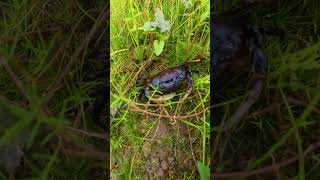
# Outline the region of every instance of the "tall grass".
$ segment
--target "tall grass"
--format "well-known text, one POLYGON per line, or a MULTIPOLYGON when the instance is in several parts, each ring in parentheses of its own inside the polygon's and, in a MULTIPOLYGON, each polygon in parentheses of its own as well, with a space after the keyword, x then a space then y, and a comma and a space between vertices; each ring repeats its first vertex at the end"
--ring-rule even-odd
MULTIPOLYGON (((102 45, 96 37, 90 39, 92 43, 85 42, 94 24, 98 22, 99 15, 105 13, 101 10, 107 5, 100 2, 75 0, 70 1, 26 0, 10 0, 0 2, 0 119, 0 179, 30 178, 35 179, 74 179, 101 178, 106 177, 105 170, 105 142, 92 137, 89 132, 95 131, 95 135, 105 136, 94 124, 89 116, 91 105, 94 99, 89 95, 98 88, 101 83, 106 84, 105 80, 90 79, 89 75, 94 76, 94 70, 88 71, 93 63, 89 56, 97 51, 102 45), (80 46, 82 48, 79 54, 75 53, 80 46), (9 148, 17 150, 5 153, 9 148), (70 61, 75 61, 69 65, 70 61)), ((101 32, 106 30, 107 26, 100 26, 101 32)), ((96 33, 97 37, 103 36, 104 33, 96 33)))

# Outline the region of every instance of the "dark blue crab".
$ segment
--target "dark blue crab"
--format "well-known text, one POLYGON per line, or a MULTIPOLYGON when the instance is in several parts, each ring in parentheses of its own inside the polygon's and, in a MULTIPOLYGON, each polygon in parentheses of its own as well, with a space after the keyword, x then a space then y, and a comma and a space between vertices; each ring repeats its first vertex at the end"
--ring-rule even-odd
POLYGON ((263 87, 264 80, 266 76, 267 68, 267 59, 263 50, 262 39, 262 34, 275 35, 283 36, 283 31, 278 29, 264 28, 249 25, 248 19, 251 12, 247 10, 244 14, 239 8, 235 8, 230 11, 214 17, 211 25, 212 27, 211 35, 213 40, 211 46, 212 53, 211 56, 211 70, 213 73, 213 80, 219 75, 225 75, 240 68, 240 66, 251 66, 251 77, 248 84, 248 91, 242 103, 231 116, 224 129, 225 130, 232 127, 241 120, 243 116, 247 113, 249 109, 256 101, 260 95, 263 87))
POLYGON ((160 95, 156 94, 152 96, 152 94, 150 91, 150 87, 154 88, 161 92, 161 93, 166 94, 174 92, 178 89, 183 85, 187 85, 187 91, 185 95, 181 101, 180 102, 184 101, 187 96, 191 93, 193 81, 192 76, 189 70, 187 65, 180 65, 182 66, 178 66, 171 68, 167 69, 159 73, 153 77, 146 79, 144 88, 140 93, 139 96, 140 101, 143 95, 147 97, 152 97, 150 96, 157 98, 161 97, 160 95))

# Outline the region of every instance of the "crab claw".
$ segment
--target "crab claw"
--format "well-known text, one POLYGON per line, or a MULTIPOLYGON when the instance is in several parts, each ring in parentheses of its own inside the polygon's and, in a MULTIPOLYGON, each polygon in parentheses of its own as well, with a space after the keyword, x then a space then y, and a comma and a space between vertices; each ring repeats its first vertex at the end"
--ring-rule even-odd
POLYGON ((177 94, 175 93, 169 93, 171 94, 161 95, 154 95, 153 97, 149 97, 149 99, 153 102, 158 103, 162 103, 166 101, 168 101, 173 98, 175 98, 173 97, 177 94))

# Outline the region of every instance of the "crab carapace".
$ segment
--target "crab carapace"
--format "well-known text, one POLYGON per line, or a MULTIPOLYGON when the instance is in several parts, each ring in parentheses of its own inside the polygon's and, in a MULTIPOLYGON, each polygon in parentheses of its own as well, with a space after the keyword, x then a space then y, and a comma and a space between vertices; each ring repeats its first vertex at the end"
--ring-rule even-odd
POLYGON ((156 75, 152 77, 146 79, 144 85, 144 89, 140 92, 139 97, 140 101, 142 98, 142 96, 150 97, 160 97, 160 95, 156 94, 152 95, 151 91, 150 93, 150 88, 154 88, 164 94, 172 93, 176 91, 181 87, 184 85, 187 85, 187 88, 186 93, 182 100, 179 102, 181 102, 191 93, 192 89, 193 81, 191 73, 189 70, 187 65, 180 65, 182 66, 178 66, 167 69, 162 71, 156 75))

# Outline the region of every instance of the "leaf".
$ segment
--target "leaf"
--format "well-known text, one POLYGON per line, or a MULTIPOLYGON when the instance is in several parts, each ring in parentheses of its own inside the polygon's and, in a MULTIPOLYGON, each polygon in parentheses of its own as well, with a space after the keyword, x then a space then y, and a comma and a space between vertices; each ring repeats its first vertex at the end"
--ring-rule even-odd
POLYGON ((201 162, 199 161, 197 161, 197 168, 199 172, 201 179, 201 180, 205 180, 209 179, 210 171, 210 169, 205 165, 201 162))
POLYGON ((170 21, 166 21, 162 22, 159 26, 161 32, 164 32, 169 30, 171 26, 172 25, 168 22, 170 21))
POLYGON ((171 26, 170 22, 165 20, 164 18, 164 14, 163 13, 160 9, 161 8, 156 8, 155 19, 155 21, 150 24, 151 26, 155 27, 159 27, 161 32, 164 32, 170 30, 171 26))
POLYGON ((154 51, 157 56, 158 56, 162 53, 164 46, 164 41, 162 40, 160 40, 160 42, 157 40, 155 40, 154 43, 154 51))
POLYGON ((152 31, 156 28, 153 28, 150 21, 147 21, 142 28, 145 32, 152 31))

